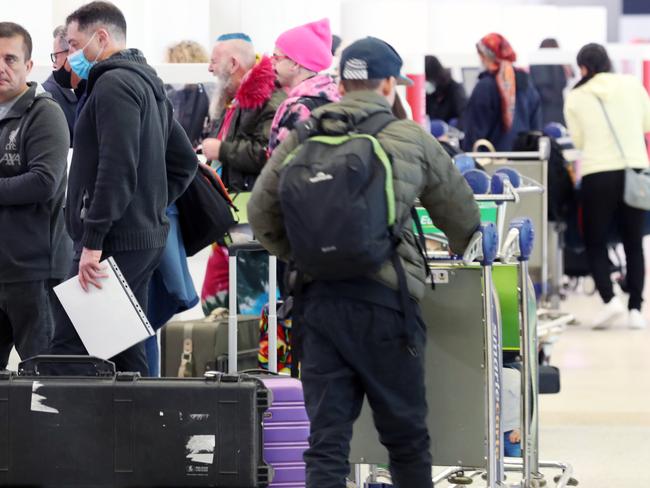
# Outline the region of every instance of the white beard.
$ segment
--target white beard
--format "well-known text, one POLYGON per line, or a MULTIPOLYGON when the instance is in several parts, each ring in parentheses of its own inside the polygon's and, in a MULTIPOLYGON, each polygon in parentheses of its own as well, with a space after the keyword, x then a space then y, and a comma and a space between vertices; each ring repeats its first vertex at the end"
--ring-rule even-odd
POLYGON ((222 116, 221 115, 225 106, 224 95, 224 89, 226 84, 224 80, 220 77, 215 77, 214 88, 210 98, 209 113, 210 120, 215 120, 222 116))
POLYGON ((227 104, 230 102, 233 95, 231 95, 231 86, 230 79, 225 76, 217 75, 219 76, 215 76, 214 87, 209 107, 209 115, 211 120, 215 120, 220 118, 227 104))

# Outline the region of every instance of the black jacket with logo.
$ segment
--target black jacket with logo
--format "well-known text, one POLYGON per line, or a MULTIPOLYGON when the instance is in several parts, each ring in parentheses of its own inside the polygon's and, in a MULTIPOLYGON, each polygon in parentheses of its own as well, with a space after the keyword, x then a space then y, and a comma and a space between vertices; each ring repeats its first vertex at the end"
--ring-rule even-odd
POLYGON ((165 247, 169 224, 165 210, 186 188, 196 172, 198 161, 184 130, 173 118, 172 107, 166 95, 163 83, 137 49, 122 50, 91 68, 87 89, 87 99, 76 122, 66 209, 66 224, 76 248, 82 247, 113 252, 165 247))
POLYGON ((0 283, 7 283, 64 278, 71 264, 71 245, 64 227, 63 206, 66 183, 67 155, 69 147, 69 130, 64 114, 56 102, 35 83, 29 83, 29 88, 16 102, 0 123, 0 283))

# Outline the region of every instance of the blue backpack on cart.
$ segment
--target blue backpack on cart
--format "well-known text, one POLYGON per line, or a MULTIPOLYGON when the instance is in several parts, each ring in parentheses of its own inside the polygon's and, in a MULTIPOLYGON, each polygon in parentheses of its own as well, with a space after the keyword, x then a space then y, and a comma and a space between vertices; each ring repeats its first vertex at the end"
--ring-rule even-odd
POLYGON ((323 131, 319 121, 311 119, 298 127, 299 146, 284 160, 279 183, 279 193, 285 226, 295 266, 299 271, 319 280, 343 280, 367 275, 377 271, 384 262, 393 256, 397 241, 396 230, 395 201, 391 160, 374 136, 396 119, 389 112, 381 112, 372 115, 356 126, 351 126, 344 115, 325 113, 324 118, 334 118, 349 124, 346 133, 329 134, 323 131))

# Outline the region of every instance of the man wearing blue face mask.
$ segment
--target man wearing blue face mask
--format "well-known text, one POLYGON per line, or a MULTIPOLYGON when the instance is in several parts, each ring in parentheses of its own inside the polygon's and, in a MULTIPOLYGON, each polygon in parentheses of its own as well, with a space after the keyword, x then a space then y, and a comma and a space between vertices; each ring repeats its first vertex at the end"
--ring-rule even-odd
MULTIPOLYGON (((81 287, 87 291, 89 286, 101 287, 101 279, 107 275, 99 261, 111 256, 115 259, 137 300, 146 312, 148 283, 160 260, 169 229, 169 222, 164 211, 186 188, 195 174, 198 161, 184 130, 173 118, 171 104, 167 98, 163 84, 138 49, 126 49, 126 22, 121 11, 109 2, 93 2, 80 7, 67 18, 68 61, 73 71, 81 78, 87 80, 87 99, 77 118, 67 198, 66 226, 74 242, 75 256, 69 276, 78 276, 81 287)), ((86 350, 64 312, 59 306, 52 349, 53 354, 87 354, 86 350)), ((119 371, 148 373, 144 344, 138 344, 113 358, 119 371)))

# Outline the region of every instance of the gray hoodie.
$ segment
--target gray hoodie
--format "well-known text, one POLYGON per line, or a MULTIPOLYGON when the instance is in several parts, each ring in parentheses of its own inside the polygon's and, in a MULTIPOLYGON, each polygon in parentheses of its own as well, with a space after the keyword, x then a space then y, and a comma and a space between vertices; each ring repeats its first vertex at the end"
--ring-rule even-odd
POLYGON ((29 90, 20 97, 0 123, 0 283, 7 283, 64 278, 71 263, 71 242, 64 229, 63 206, 66 183, 67 156, 69 145, 69 132, 65 116, 56 102, 35 83, 29 83, 29 90))

